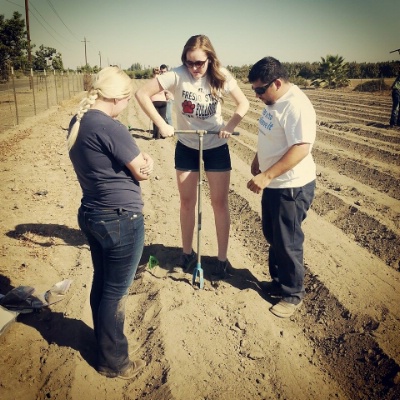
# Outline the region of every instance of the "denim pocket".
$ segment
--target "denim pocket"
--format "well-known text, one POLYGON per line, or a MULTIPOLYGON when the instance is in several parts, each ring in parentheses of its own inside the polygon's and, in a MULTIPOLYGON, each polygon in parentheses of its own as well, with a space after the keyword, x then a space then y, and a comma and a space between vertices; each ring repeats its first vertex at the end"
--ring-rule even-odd
POLYGON ((105 220, 95 220, 88 217, 87 226, 92 235, 99 241, 103 249, 108 249, 120 244, 120 221, 117 219, 107 221, 105 220))
POLYGON ((292 202, 296 201, 297 198, 301 192, 301 188, 286 188, 281 190, 281 195, 282 201, 292 202))

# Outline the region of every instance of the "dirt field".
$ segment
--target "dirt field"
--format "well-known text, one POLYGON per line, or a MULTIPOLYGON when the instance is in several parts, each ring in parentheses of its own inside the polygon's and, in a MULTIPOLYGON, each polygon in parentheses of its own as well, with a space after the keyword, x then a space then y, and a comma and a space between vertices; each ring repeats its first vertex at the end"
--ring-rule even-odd
MULTIPOLYGON (((215 230, 206 181, 203 195, 202 260, 205 276, 205 288, 201 290, 191 284, 192 274, 177 274, 170 271, 180 254, 179 202, 173 165, 174 139, 150 141, 148 120, 133 99, 120 119, 127 125, 142 150, 151 154, 156 161, 155 171, 151 180, 142 184, 145 202, 146 242, 141 264, 146 264, 150 255, 157 256, 160 266, 139 274, 131 289, 127 304, 126 331, 130 344, 140 343, 139 355, 148 365, 137 378, 131 381, 105 378, 94 370, 93 333, 88 300, 92 273, 89 250, 77 226, 76 215, 81 193, 67 154, 64 131, 81 97, 70 100, 1 134, 0 147, 2 206, 0 210, 1 233, 0 293, 4 294, 16 286, 29 285, 42 292, 63 279, 74 279, 66 299, 38 313, 21 315, 0 338, 0 396, 1 400, 50 399, 240 400, 269 399, 293 400, 326 399, 400 399, 400 239, 400 129, 388 130, 391 96, 335 91, 306 90, 317 111, 318 131, 314 154, 318 167, 317 195, 305 224, 306 298, 302 307, 289 321, 276 318, 268 310, 272 301, 261 292, 258 283, 269 279, 267 268, 267 247, 260 230, 260 197, 246 189, 257 140, 257 120, 263 105, 254 96, 248 84, 242 86, 251 103, 250 110, 240 126, 240 136, 230 140, 233 166, 230 195, 232 221, 229 258, 233 267, 229 279, 215 287, 210 283, 209 272, 216 255, 215 230)), ((233 104, 227 99, 224 106, 227 118, 233 110, 233 104)), ((143 82, 133 81, 135 88, 143 82)))

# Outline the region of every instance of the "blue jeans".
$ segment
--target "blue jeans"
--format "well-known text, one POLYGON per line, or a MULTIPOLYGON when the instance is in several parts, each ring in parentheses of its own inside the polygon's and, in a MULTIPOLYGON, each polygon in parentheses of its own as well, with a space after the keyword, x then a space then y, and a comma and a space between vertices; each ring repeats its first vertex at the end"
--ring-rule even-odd
POLYGON ((272 280, 280 284, 283 294, 283 300, 297 305, 303 298, 305 293, 304 286, 304 273, 303 250, 304 234, 301 226, 314 197, 316 183, 315 180, 302 187, 296 188, 274 189, 265 188, 262 197, 262 227, 264 236, 269 244, 269 270, 272 280))
POLYGON ((393 101, 391 114, 390 123, 391 126, 397 125, 400 126, 400 108, 399 110, 400 102, 400 91, 396 89, 392 90, 392 99, 393 101))
POLYGON ((94 327, 94 331, 98 346, 98 370, 116 376, 127 369, 130 365, 127 339, 124 333, 125 309, 125 303, 129 289, 133 281, 143 251, 144 241, 144 220, 142 214, 124 210, 99 210, 91 209, 81 206, 78 212, 78 222, 81 229, 87 238, 89 243, 94 271, 90 300, 94 327))

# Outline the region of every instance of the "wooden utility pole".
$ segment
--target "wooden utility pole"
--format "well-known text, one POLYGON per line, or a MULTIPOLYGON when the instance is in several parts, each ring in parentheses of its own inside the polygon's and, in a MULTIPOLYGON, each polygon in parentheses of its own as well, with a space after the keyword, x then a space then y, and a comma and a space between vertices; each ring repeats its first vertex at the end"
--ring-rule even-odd
POLYGON ((85 66, 89 65, 88 64, 87 59, 87 52, 86 45, 87 41, 85 36, 84 39, 85 40, 81 42, 84 42, 85 52, 85 66))
POLYGON ((28 68, 31 69, 31 74, 29 75, 29 79, 30 89, 33 89, 33 81, 32 66, 32 62, 30 34, 29 15, 29 0, 25 0, 25 11, 26 19, 27 35, 28 55, 28 68))
POLYGON ((31 46, 30 34, 29 15, 29 0, 25 0, 25 12, 26 18, 27 36, 28 52, 28 56, 29 68, 33 67, 32 66, 31 46))
POLYGON ((99 50, 100 64, 100 70, 102 65, 101 58, 101 53, 99 50))

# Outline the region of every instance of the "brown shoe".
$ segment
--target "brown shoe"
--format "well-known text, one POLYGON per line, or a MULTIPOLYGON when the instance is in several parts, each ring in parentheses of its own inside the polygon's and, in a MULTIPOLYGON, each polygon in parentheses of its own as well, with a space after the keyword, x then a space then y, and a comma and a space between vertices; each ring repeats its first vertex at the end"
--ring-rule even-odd
POLYGON ((299 302, 301 303, 296 304, 290 303, 284 300, 280 300, 280 301, 269 309, 275 316, 282 318, 287 318, 293 315, 294 312, 302 305, 302 301, 299 302))
POLYGON ((124 371, 120 373, 116 372, 112 372, 108 370, 97 370, 100 374, 110 378, 118 378, 128 380, 134 378, 140 371, 142 369, 146 366, 146 363, 142 360, 133 360, 135 361, 130 361, 130 364, 128 368, 124 371))
POLYGON ((119 378, 127 380, 134 378, 146 365, 145 361, 138 359, 140 360, 136 360, 132 361, 130 367, 123 372, 118 375, 117 378, 119 378))

